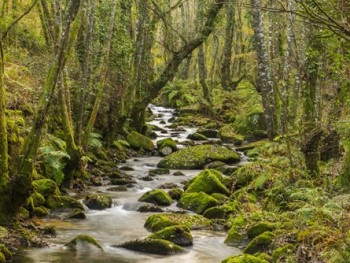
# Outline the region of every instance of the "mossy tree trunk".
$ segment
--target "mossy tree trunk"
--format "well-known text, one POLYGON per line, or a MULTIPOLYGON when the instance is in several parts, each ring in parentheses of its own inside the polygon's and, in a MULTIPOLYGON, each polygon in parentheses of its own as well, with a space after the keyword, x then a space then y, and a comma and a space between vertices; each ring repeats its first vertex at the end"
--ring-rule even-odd
POLYGON ((267 47, 266 48, 265 32, 261 10, 262 6, 260 0, 251 0, 252 11, 252 15, 253 19, 252 21, 254 32, 255 43, 255 47, 257 55, 258 67, 258 81, 261 91, 264 113, 264 117, 268 135, 269 139, 271 140, 275 137, 277 129, 277 121, 276 104, 274 95, 273 82, 271 76, 271 67, 267 47))
POLYGON ((102 61, 99 70, 99 77, 97 93, 94 103, 93 108, 90 114, 89 119, 84 131, 84 135, 82 143, 83 147, 86 147, 91 132, 92 132, 100 106, 104 93, 104 91, 108 74, 110 55, 111 47, 112 45, 113 33, 115 25, 115 21, 117 6, 117 1, 113 0, 111 13, 108 31, 107 34, 107 39, 103 50, 102 57, 102 61))
POLYGON ((57 53, 49 72, 44 86, 44 90, 40 98, 38 106, 38 110, 34 118, 32 127, 28 135, 25 140, 23 149, 21 154, 21 158, 17 167, 17 174, 13 179, 14 186, 13 193, 15 197, 13 203, 15 207, 23 203, 29 195, 32 187, 31 184, 33 167, 37 156, 37 152, 41 141, 41 137, 44 127, 47 114, 52 102, 53 96, 57 83, 59 77, 68 59, 76 37, 80 23, 80 17, 78 13, 80 5, 80 0, 70 0, 67 4, 63 22, 64 26, 62 32, 61 38, 58 46, 57 53))
POLYGON ((221 66, 221 83, 222 87, 226 90, 229 90, 230 86, 231 78, 231 61, 232 55, 233 41, 235 25, 235 5, 233 2, 233 0, 229 0, 227 4, 226 5, 226 22, 225 35, 223 51, 223 58, 221 66))

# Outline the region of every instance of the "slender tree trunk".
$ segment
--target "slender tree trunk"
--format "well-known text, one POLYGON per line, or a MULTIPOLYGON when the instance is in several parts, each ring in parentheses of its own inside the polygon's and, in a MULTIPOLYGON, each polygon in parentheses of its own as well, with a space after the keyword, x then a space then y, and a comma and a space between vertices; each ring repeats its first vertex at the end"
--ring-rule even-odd
POLYGON ((225 35, 223 51, 223 60, 221 66, 221 83, 222 87, 226 90, 230 90, 231 76, 231 64, 232 52, 233 42, 235 23, 235 9, 234 5, 233 0, 229 0, 226 6, 226 21, 225 35))
POLYGON ((86 35, 81 40, 85 43, 80 43, 84 48, 82 55, 83 56, 82 63, 82 81, 81 88, 79 94, 79 98, 75 130, 77 146, 81 146, 83 133, 83 125, 85 117, 84 113, 86 108, 86 96, 88 89, 90 81, 90 74, 91 46, 93 30, 95 22, 94 23, 95 17, 95 0, 89 0, 87 3, 87 14, 89 14, 88 22, 86 28, 86 35))
POLYGON ((57 84, 58 78, 64 67, 68 59, 76 37, 80 23, 80 16, 76 17, 79 11, 80 1, 76 0, 72 0, 68 2, 64 22, 64 27, 61 38, 56 57, 52 65, 45 83, 43 93, 39 101, 38 110, 34 118, 32 128, 25 140, 21 156, 22 156, 17 167, 17 175, 14 179, 14 184, 15 186, 13 190, 17 203, 21 204, 26 200, 31 189, 31 178, 34 163, 36 159, 37 153, 41 139, 42 132, 44 127, 45 121, 49 108, 51 105, 54 92, 57 84))
POLYGON ((107 34, 107 38, 103 52, 102 56, 102 60, 99 72, 99 79, 97 93, 93 107, 93 108, 90 114, 89 120, 85 129, 84 133, 83 146, 86 147, 90 133, 92 132, 96 119, 99 109, 100 105, 103 95, 107 77, 109 66, 110 54, 112 42, 113 33, 115 25, 116 10, 117 4, 117 0, 113 0, 112 4, 112 8, 110 20, 107 34))
POLYGON ((257 55, 258 65, 259 85, 261 89, 262 101, 263 101, 264 115, 268 136, 271 141, 276 134, 276 127, 277 123, 276 110, 273 87, 273 83, 271 77, 271 71, 268 53, 267 51, 265 39, 265 32, 262 18, 261 13, 261 0, 251 0, 253 21, 254 34, 255 38, 255 46, 257 55))

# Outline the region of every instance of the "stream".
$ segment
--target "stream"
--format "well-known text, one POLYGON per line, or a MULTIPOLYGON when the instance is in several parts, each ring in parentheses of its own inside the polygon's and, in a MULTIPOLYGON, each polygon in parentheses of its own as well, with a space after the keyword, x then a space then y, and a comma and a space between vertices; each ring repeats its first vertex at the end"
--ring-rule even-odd
MULTIPOLYGON (((101 211, 87 209, 86 214, 87 218, 83 220, 42 219, 41 224, 55 227, 58 235, 50 240, 50 247, 36 249, 32 248, 20 251, 14 258, 14 262, 28 263, 37 262, 49 263, 100 262, 180 262, 193 263, 197 262, 206 263, 220 262, 227 257, 241 253, 240 249, 225 245, 226 232, 215 231, 191 230, 194 245, 185 249, 185 253, 168 256, 161 256, 130 251, 122 248, 111 247, 126 241, 145 238, 149 233, 143 226, 145 221, 152 213, 141 213, 136 211, 142 204, 137 199, 144 193, 165 183, 175 183, 181 186, 181 182, 198 174, 200 170, 180 170, 185 175, 173 177, 172 173, 176 171, 171 169, 171 175, 158 175, 154 181, 144 181, 139 179, 148 174, 149 170, 155 168, 161 157, 151 156, 128 160, 120 166, 131 166, 134 171, 127 171, 137 182, 133 188, 129 188, 127 192, 111 192, 106 190, 111 186, 91 187, 90 192, 102 192, 107 193, 114 199, 112 208, 101 211), (89 247, 81 247, 74 251, 67 249, 63 245, 79 234, 85 234, 93 236, 101 245, 104 251, 89 247)), ((174 116, 174 110, 150 105, 151 110, 157 117, 149 123, 165 129, 167 133, 157 131, 158 138, 154 142, 162 138, 171 137, 179 141, 186 140, 187 135, 195 132, 197 128, 189 128, 185 127, 185 131, 175 132, 168 128, 170 118, 174 116)), ((175 204, 166 209, 178 210, 175 204)))

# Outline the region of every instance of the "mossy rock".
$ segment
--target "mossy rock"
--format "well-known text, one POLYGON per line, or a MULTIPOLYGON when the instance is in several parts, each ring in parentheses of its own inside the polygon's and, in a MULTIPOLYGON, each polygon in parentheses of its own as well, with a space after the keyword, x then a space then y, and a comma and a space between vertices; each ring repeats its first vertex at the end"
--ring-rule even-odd
POLYGON ((215 129, 211 129, 201 128, 197 130, 197 134, 198 133, 207 137, 208 138, 218 138, 218 135, 219 131, 215 129))
POLYGON ((68 213, 65 217, 67 219, 86 219, 86 215, 84 211, 85 210, 83 210, 76 208, 74 209, 68 213))
POLYGON ((222 263, 269 263, 269 262, 263 259, 261 259, 257 257, 250 255, 242 254, 244 255, 233 256, 235 257, 230 257, 222 261, 222 263))
POLYGON ((86 197, 84 201, 86 205, 89 209, 98 210, 103 210, 111 207, 112 203, 112 199, 110 196, 103 194, 91 194, 86 197))
POLYGON ((247 246, 244 251, 244 253, 250 254, 254 254, 258 252, 261 252, 267 250, 268 246, 272 243, 275 237, 275 235, 271 232, 267 231, 260 235, 255 237, 247 246))
POLYGON ((92 237, 88 235, 80 234, 74 238, 69 242, 64 245, 64 246, 69 248, 73 250, 76 250, 78 244, 88 244, 98 248, 102 251, 103 251, 103 249, 101 245, 92 237))
POLYGON ((284 257, 295 253, 296 247, 294 245, 290 244, 278 248, 273 251, 272 256, 274 262, 280 262, 282 261, 277 261, 284 257))
POLYGON ((216 199, 210 196, 203 192, 196 193, 187 193, 185 192, 181 197, 177 205, 178 207, 196 212, 197 214, 201 214, 210 207, 217 206, 219 203, 216 199))
POLYGON ((239 215, 232 220, 230 228, 227 236, 225 240, 225 243, 229 245, 234 245, 234 246, 242 243, 242 242, 245 238, 245 233, 244 228, 245 224, 246 226, 247 220, 243 215, 239 215))
POLYGON ((222 127, 221 127, 219 131, 219 137, 223 143, 232 143, 238 145, 242 144, 244 137, 241 135, 236 133, 234 129, 231 125, 226 125, 222 127))
POLYGON ((147 192, 139 198, 139 201, 144 202, 152 203, 156 205, 164 206, 168 206, 172 204, 173 200, 172 199, 168 194, 168 193, 163 190, 156 189, 158 190, 152 190, 147 192))
POLYGON ((187 140, 188 139, 195 141, 204 141, 208 140, 208 138, 202 134, 198 133, 192 133, 194 134, 190 134, 187 136, 187 140))
POLYGON ((33 202, 34 207, 38 207, 43 205, 45 203, 45 199, 43 195, 37 192, 35 192, 28 198, 31 198, 33 202))
POLYGON ((46 198, 51 195, 60 195, 60 192, 56 184, 53 180, 47 179, 43 179, 39 180, 33 181, 32 186, 33 184, 34 191, 41 194, 44 198, 46 198))
POLYGON ((266 140, 262 140, 260 141, 259 141, 248 143, 244 145, 237 147, 236 150, 239 151, 244 152, 246 155, 248 151, 258 147, 261 147, 268 143, 268 141, 266 140))
POLYGON ((157 239, 162 239, 170 241, 180 246, 192 246, 193 244, 193 238, 191 234, 190 230, 187 226, 175 225, 177 226, 173 226, 167 227, 155 233, 150 235, 148 238, 157 239))
POLYGON ((130 250, 146 253, 162 255, 169 255, 184 252, 183 248, 169 241, 160 239, 155 239, 145 238, 147 239, 139 240, 134 240, 126 242, 115 247, 121 247, 130 250))
POLYGON ((222 206, 217 206, 209 208, 203 213, 203 216, 209 219, 227 219, 233 212, 237 211, 233 206, 227 205, 220 205, 222 206))
POLYGON ((258 223, 253 225, 248 228, 247 233, 248 238, 253 238, 262 234, 265 232, 269 231, 273 231, 275 228, 275 227, 272 223, 266 222, 260 222, 258 223))
POLYGON ((49 213, 49 211, 43 206, 39 206, 41 207, 34 207, 33 212, 32 210, 32 215, 39 217, 44 217, 48 215, 49 213))
POLYGON ((5 262, 13 260, 12 259, 12 254, 6 246, 2 244, 0 244, 0 254, 1 252, 5 259, 5 262))
POLYGON ((0 263, 6 263, 6 259, 3 253, 1 251, 0 253, 0 263))
POLYGON ((17 211, 16 218, 19 220, 25 220, 29 218, 30 216, 30 212, 26 209, 22 207, 21 207, 18 212, 17 211))
POLYGON ((221 161, 225 163, 236 163, 240 161, 240 156, 235 152, 224 147, 216 145, 197 145, 182 149, 178 151, 167 156, 158 163, 158 167, 162 168, 177 169, 202 169, 205 165, 214 161, 221 161))
POLYGON ((162 139, 158 141, 157 142, 157 149, 160 150, 165 147, 170 147, 173 151, 177 151, 177 145, 175 141, 171 138, 164 138, 166 139, 162 139))
POLYGON ((205 166, 206 169, 214 169, 222 173, 225 173, 228 168, 228 166, 224 163, 219 161, 215 161, 215 162, 210 163, 205 166))
POLYGON ((199 215, 194 215, 174 213, 167 213, 165 214, 156 214, 148 217, 144 225, 146 229, 153 232, 158 231, 170 226, 179 225, 183 225, 187 227, 192 230, 201 229, 212 229, 212 221, 199 215))
POLYGON ((84 208, 82 204, 77 200, 76 199, 69 196, 63 196, 51 195, 53 196, 49 196, 46 200, 45 206, 51 209, 56 210, 61 210, 78 208, 79 209, 84 210, 84 208))
POLYGON ((207 194, 219 193, 224 194, 229 196, 230 192, 226 187, 226 186, 222 184, 221 179, 222 181, 223 177, 221 173, 215 170, 212 170, 206 169, 199 174, 191 180, 188 187, 186 191, 187 193, 198 192, 203 192, 207 194))
POLYGON ((179 200, 181 197, 183 193, 183 190, 179 188, 174 188, 170 190, 169 189, 168 193, 170 197, 174 200, 179 200))
POLYGON ((127 136, 127 140, 131 147, 136 149, 137 150, 142 149, 148 151, 153 151, 154 149, 154 145, 151 139, 143 135, 136 132, 137 131, 133 131, 127 136))
POLYGON ((262 173, 261 164, 260 162, 252 162, 238 168, 232 175, 236 180, 236 187, 239 188, 249 185, 252 181, 262 173))
POLYGON ((9 234, 8 230, 4 227, 0 226, 0 239, 4 238, 5 237, 9 234))

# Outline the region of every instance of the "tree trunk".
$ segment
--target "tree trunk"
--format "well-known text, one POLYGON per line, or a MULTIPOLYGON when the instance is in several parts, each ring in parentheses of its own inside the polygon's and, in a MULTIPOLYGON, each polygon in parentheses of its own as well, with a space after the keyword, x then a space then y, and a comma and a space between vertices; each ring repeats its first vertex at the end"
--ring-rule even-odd
POLYGON ((277 119, 275 107, 275 101, 274 97, 273 84, 271 76, 271 71, 268 53, 266 47, 264 26, 261 14, 261 0, 251 0, 253 21, 252 22, 254 30, 255 44, 256 51, 257 55, 258 67, 258 80, 261 91, 262 99, 263 103, 264 113, 265 122, 269 139, 272 140, 276 134, 277 119))
POLYGON ((223 60, 221 66, 221 84, 223 88, 223 89, 228 90, 230 89, 231 77, 231 64, 232 50, 234 33, 235 23, 235 9, 234 5, 233 0, 229 0, 226 6, 227 13, 226 16, 226 22, 225 35, 223 51, 223 60))
POLYGON ((86 147, 87 145, 88 139, 93 129, 99 109, 100 105, 103 95, 107 77, 109 66, 110 54, 112 42, 113 33, 115 25, 116 10, 117 4, 117 0, 113 0, 112 4, 112 8, 109 26, 107 34, 107 38, 103 52, 102 56, 102 60, 99 71, 99 79, 97 93, 94 103, 93 108, 90 114, 89 120, 85 129, 84 133, 83 146, 86 147))
POLYGON ((25 140, 21 156, 22 156, 17 167, 17 175, 14 179, 13 184, 15 186, 13 189, 13 193, 16 198, 14 201, 14 206, 21 204, 25 201, 29 194, 31 189, 31 183, 33 167, 37 154, 45 121, 49 108, 51 105, 54 92, 57 84, 58 78, 68 59, 76 37, 80 23, 80 15, 77 16, 79 9, 80 1, 74 0, 68 1, 64 22, 64 27, 61 38, 56 57, 52 65, 45 83, 43 93, 39 101, 38 110, 35 116, 31 130, 25 140))

